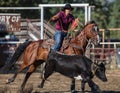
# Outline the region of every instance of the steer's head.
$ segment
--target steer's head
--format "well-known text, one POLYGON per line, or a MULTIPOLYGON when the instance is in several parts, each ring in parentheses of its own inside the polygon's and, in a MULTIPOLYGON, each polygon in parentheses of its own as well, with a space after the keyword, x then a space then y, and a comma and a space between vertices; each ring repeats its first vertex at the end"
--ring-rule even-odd
POLYGON ((93 68, 94 73, 98 78, 104 82, 108 80, 107 79, 105 72, 106 71, 105 64, 102 62, 98 63, 94 63, 93 68))

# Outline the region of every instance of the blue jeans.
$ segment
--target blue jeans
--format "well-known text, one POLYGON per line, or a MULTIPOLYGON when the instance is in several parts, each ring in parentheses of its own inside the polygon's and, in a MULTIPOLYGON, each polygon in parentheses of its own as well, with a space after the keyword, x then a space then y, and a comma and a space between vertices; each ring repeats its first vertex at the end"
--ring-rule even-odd
POLYGON ((65 37, 67 36, 67 33, 57 30, 54 36, 55 42, 55 44, 53 48, 54 50, 59 51, 62 45, 64 38, 65 37))

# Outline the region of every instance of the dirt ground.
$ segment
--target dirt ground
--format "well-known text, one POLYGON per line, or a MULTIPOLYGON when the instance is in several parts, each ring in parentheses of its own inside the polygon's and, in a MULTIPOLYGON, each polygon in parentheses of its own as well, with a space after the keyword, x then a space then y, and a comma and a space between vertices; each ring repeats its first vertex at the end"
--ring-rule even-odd
MULTIPOLYGON (((71 79, 64 76, 58 73, 55 73, 49 77, 47 81, 45 83, 44 88, 41 89, 37 88, 37 85, 41 82, 40 73, 33 73, 29 79, 26 85, 26 88, 25 89, 29 88, 27 87, 31 88, 31 91, 33 92, 25 92, 28 93, 70 93, 70 87, 71 79)), ((103 82, 98 79, 99 78, 94 77, 94 79, 92 80, 94 80, 96 84, 98 84, 102 92, 103 93, 120 93, 120 70, 107 70, 106 74, 107 74, 108 81, 107 82, 103 82)), ((20 88, 20 86, 24 78, 25 74, 24 73, 20 73, 22 74, 19 74, 14 82, 10 84, 4 84, 6 83, 6 79, 7 79, 13 75, 14 74, 0 74, 0 93, 19 93, 18 91, 20 88), (4 92, 2 91, 5 90, 4 92)), ((81 82, 80 81, 76 81, 76 89, 79 93, 81 91, 81 87, 80 86, 81 82)), ((88 91, 90 91, 90 89, 86 83, 86 87, 85 90, 88 91)), ((87 93, 89 92, 85 92, 87 93)))

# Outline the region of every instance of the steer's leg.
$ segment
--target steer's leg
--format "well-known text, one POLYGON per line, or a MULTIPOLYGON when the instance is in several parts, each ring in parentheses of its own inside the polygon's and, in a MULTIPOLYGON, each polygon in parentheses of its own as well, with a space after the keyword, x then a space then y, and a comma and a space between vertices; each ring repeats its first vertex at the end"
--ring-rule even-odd
POLYGON ((87 80, 89 87, 91 87, 91 89, 92 93, 100 93, 101 92, 98 85, 94 83, 90 78, 89 80, 87 80))
POLYGON ((72 79, 71 84, 71 93, 76 93, 75 88, 75 79, 72 79))
POLYGON ((82 93, 86 92, 85 91, 85 85, 86 81, 84 80, 81 81, 81 85, 82 93))
POLYGON ((53 72, 53 71, 48 70, 44 72, 43 75, 42 81, 40 85, 38 85, 39 88, 43 88, 45 81, 53 72))
POLYGON ((54 66, 54 62, 49 62, 47 65, 46 63, 43 73, 42 83, 41 81, 40 85, 38 85, 39 88, 43 88, 45 81, 54 71, 55 67, 54 66))

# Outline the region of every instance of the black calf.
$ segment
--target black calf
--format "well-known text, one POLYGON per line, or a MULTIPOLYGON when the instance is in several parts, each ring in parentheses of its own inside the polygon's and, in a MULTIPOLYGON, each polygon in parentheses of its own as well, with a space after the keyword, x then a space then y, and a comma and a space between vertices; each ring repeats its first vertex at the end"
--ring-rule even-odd
POLYGON ((71 55, 66 55, 60 54, 51 49, 48 55, 48 58, 44 69, 44 73, 43 74, 44 78, 39 86, 40 87, 42 88, 44 85, 45 80, 54 72, 58 72, 72 79, 71 90, 72 93, 76 92, 75 91, 75 79, 80 80, 82 80, 81 85, 82 92, 84 92, 85 87, 85 83, 87 82, 89 86, 90 86, 92 91, 98 91, 100 90, 98 86, 98 85, 95 84, 92 80, 93 76, 95 75, 100 79, 103 81, 107 81, 107 79, 105 73, 105 67, 103 63, 97 64, 99 63, 93 63, 91 60, 84 56, 73 55, 69 56, 71 55))

